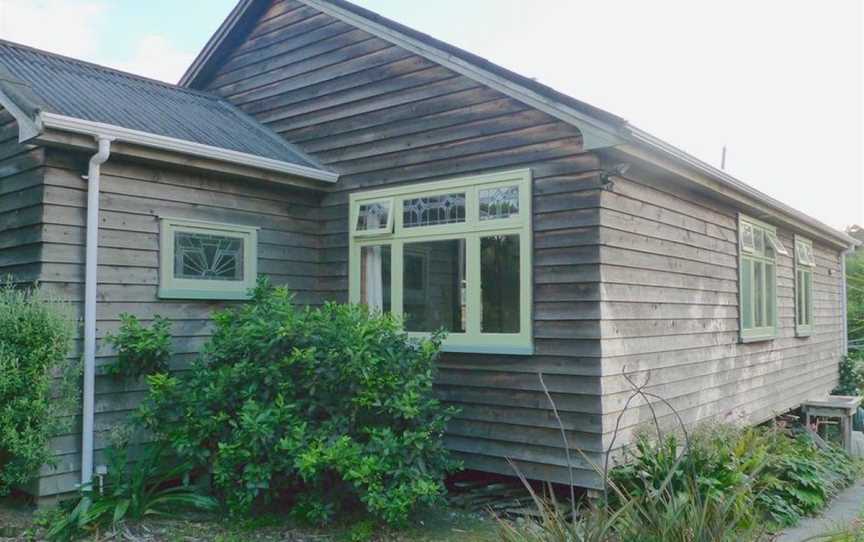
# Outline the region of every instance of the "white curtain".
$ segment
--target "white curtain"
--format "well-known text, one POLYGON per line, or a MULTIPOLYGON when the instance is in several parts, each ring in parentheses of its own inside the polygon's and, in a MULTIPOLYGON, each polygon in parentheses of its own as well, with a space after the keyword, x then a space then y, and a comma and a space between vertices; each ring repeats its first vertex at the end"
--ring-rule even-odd
MULTIPOLYGON (((382 246, 373 246, 371 247, 366 247, 362 250, 365 281, 364 287, 365 295, 364 302, 369 308, 383 312, 384 304, 383 265, 382 250, 382 246)), ((379 223, 377 225, 369 224, 370 229, 381 227, 382 217, 385 221, 387 219, 379 215, 377 218, 379 223)))

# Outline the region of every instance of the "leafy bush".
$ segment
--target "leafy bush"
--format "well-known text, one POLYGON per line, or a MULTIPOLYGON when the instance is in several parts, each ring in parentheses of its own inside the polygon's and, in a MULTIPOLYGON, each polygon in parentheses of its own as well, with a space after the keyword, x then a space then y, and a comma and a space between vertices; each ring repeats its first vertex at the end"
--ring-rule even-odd
POLYGON ((8 493, 13 487, 28 483, 42 465, 49 461, 48 439, 63 425, 62 416, 67 415, 75 402, 75 366, 66 360, 73 328, 66 305, 45 295, 38 289, 17 289, 8 282, 0 285, 0 495, 8 493), (57 389, 53 377, 57 372, 65 375, 57 389))
POLYGON ((154 317, 152 325, 148 328, 144 327, 134 315, 126 314, 120 314, 122 323, 118 334, 106 336, 106 341, 117 349, 117 362, 106 369, 109 374, 134 378, 168 371, 168 364, 171 354, 171 325, 170 321, 158 315, 154 317))
POLYGON ((320 308, 295 309, 287 290, 260 283, 249 303, 214 314, 215 332, 205 351, 185 379, 162 374, 150 377, 150 395, 141 412, 146 424, 155 434, 169 442, 182 458, 211 469, 214 485, 232 513, 248 513, 253 506, 289 496, 296 497, 295 516, 318 523, 327 522, 351 501, 360 501, 373 516, 391 523, 401 523, 418 504, 435 503, 443 492, 442 477, 455 466, 442 446, 442 431, 451 414, 434 398, 432 388, 441 337, 421 341, 408 338, 393 317, 371 313, 359 306, 328 304, 320 308))
POLYGON ((219 505, 213 498, 201 494, 195 487, 178 483, 190 469, 189 464, 178 464, 166 454, 166 446, 157 444, 144 447, 144 453, 136 462, 130 465, 129 449, 124 446, 108 449, 109 467, 103 488, 86 488, 78 499, 64 502, 48 529, 48 537, 50 541, 62 542, 78 539, 100 530, 116 526, 126 520, 139 520, 149 516, 159 516, 172 517, 183 511, 193 510, 212 511, 219 505))
POLYGON ((852 352, 841 361, 839 369, 839 381, 838 385, 831 393, 835 395, 860 395, 864 389, 864 351, 852 352))
POLYGON ((668 487, 675 495, 692 491, 688 483, 695 476, 698 481, 698 493, 708 499, 720 499, 739 488, 749 486, 749 490, 740 493, 737 502, 728 503, 736 509, 755 511, 751 521, 768 520, 780 526, 795 524, 802 516, 810 515, 823 508, 834 494, 854 480, 858 473, 858 466, 845 452, 830 445, 820 448, 808 433, 764 427, 739 428, 731 425, 705 426, 692 437, 688 451, 682 455, 677 437, 668 435, 660 445, 642 436, 637 442, 631 462, 612 469, 610 479, 628 495, 638 495, 647 491, 654 491, 668 479, 668 487))

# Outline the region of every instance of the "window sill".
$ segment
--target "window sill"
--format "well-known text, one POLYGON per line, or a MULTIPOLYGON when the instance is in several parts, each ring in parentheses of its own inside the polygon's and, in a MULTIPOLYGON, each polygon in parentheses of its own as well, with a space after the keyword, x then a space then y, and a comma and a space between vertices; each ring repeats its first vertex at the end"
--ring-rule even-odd
POLYGON ((777 336, 773 334, 771 335, 753 336, 747 337, 741 336, 739 339, 739 343, 746 344, 752 343, 773 341, 777 336))
POLYGON ((812 334, 812 330, 799 330, 797 328, 795 334, 796 338, 809 338, 812 334))
POLYGON ((182 299, 205 300, 246 300, 250 299, 250 295, 247 290, 239 291, 197 290, 189 289, 160 288, 158 292, 157 297, 161 299, 182 299))
POLYGON ((534 345, 529 345, 525 346, 505 345, 462 345, 458 344, 452 345, 447 345, 446 343, 441 346, 441 352, 460 353, 487 354, 505 355, 526 356, 530 356, 534 354, 534 345))

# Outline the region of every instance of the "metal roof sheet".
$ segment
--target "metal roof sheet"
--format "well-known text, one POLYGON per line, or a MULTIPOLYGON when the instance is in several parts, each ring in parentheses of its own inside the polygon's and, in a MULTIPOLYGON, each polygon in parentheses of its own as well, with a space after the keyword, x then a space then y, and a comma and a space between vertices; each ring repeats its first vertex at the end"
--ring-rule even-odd
POLYGON ((207 93, 196 91, 5 41, 0 40, 0 88, 6 88, 14 94, 10 99, 26 100, 33 103, 18 104, 25 111, 39 110, 85 120, 98 122, 309 167, 323 169, 318 162, 223 99, 207 93), (28 85, 30 93, 20 93, 21 83, 28 85))

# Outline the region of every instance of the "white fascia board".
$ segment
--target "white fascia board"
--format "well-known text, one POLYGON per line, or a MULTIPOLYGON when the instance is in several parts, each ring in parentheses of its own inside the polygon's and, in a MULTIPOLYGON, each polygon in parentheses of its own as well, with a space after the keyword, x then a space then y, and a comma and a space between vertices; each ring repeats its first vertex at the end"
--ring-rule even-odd
POLYGON ((128 143, 241 165, 332 183, 336 183, 339 177, 337 173, 235 151, 127 128, 45 112, 38 114, 36 123, 41 132, 46 128, 90 135, 99 135, 112 138, 117 141, 128 143))
POLYGON ((397 45, 487 86, 576 127, 582 132, 583 146, 585 150, 604 148, 623 143, 616 129, 586 114, 473 64, 383 25, 323 0, 299 0, 303 3, 397 45))

